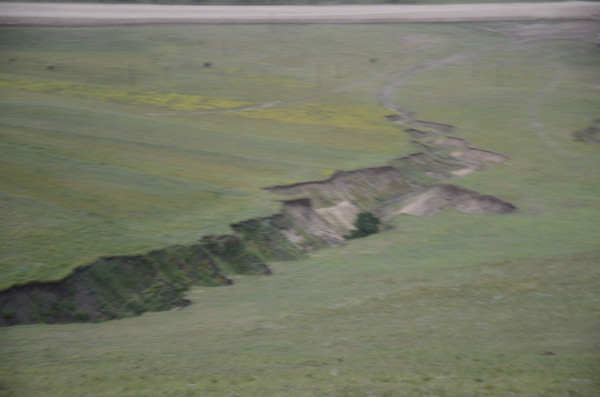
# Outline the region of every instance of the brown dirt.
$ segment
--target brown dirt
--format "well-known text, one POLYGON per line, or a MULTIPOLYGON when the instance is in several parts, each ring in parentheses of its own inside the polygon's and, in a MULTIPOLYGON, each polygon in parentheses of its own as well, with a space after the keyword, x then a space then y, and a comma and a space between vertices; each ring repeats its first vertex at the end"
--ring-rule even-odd
POLYGON ((474 191, 454 185, 446 184, 441 184, 431 188, 415 197, 397 213, 400 214, 408 214, 418 216, 433 215, 447 207, 452 207, 462 212, 482 214, 502 214, 512 212, 516 210, 515 206, 494 196, 480 194, 474 191))
POLYGON ((475 166, 469 167, 457 170, 456 170, 449 172, 453 175, 458 177, 465 176, 469 175, 482 169, 482 165, 477 165, 475 166))
POLYGON ((284 202, 283 212, 291 221, 291 226, 289 230, 293 230, 295 237, 304 235, 308 236, 299 241, 297 239, 295 245, 312 249, 316 247, 311 244, 311 240, 315 239, 329 246, 340 246, 345 245, 345 240, 342 233, 314 210, 309 199, 293 200, 284 202))
POLYGON ((469 148, 451 153, 452 157, 463 162, 467 164, 492 163, 502 163, 508 160, 508 157, 502 154, 496 152, 475 148, 469 147, 469 148))
POLYGON ((331 207, 317 209, 316 212, 330 225, 340 232, 344 234, 348 231, 355 229, 354 223, 360 211, 360 209, 355 205, 348 201, 343 201, 331 207))
POLYGON ((460 149, 466 149, 468 146, 468 142, 462 138, 452 137, 442 137, 433 142, 433 144, 442 148, 447 149, 457 148, 460 149))
POLYGON ((308 240, 301 236, 306 235, 332 246, 343 244, 343 236, 350 230, 354 229, 353 224, 359 211, 372 211, 385 220, 389 220, 393 215, 406 214, 419 216, 432 215, 447 207, 452 207, 462 212, 486 214, 501 214, 517 210, 514 205, 495 197, 478 193, 455 185, 439 184, 426 188, 420 184, 411 180, 409 176, 421 173, 441 179, 445 179, 451 176, 464 176, 481 169, 483 160, 495 162, 506 157, 498 153, 468 147, 468 142, 462 139, 453 137, 445 137, 441 143, 450 147, 465 146, 464 150, 472 156, 457 162, 445 162, 435 158, 436 154, 434 149, 429 153, 416 153, 390 161, 391 166, 368 168, 350 171, 338 171, 331 177, 324 180, 269 187, 264 189, 277 194, 303 196, 307 198, 284 202, 284 212, 291 220, 294 227, 284 233, 297 246, 310 245, 308 240), (467 167, 459 168, 459 164, 471 164, 467 167))
POLYGON ((431 152, 418 152, 399 158, 392 160, 388 163, 407 175, 413 175, 424 174, 439 180, 444 180, 452 177, 453 171, 462 167, 463 165, 456 161, 451 161, 431 152))

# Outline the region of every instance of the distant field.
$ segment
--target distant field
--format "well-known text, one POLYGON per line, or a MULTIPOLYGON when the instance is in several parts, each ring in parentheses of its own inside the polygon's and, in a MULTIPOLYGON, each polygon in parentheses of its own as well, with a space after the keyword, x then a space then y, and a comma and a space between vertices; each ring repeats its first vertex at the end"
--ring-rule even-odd
POLYGON ((415 151, 404 131, 384 118, 390 112, 381 105, 382 87, 392 87, 390 100, 399 107, 415 112, 418 118, 451 124, 474 146, 504 153, 510 161, 454 181, 460 185, 513 202, 520 210, 508 216, 480 216, 448 211, 434 217, 398 217, 386 233, 353 242, 347 247, 316 252, 304 261, 273 264, 274 277, 237 277, 235 287, 193 289, 189 297, 196 303, 185 309, 100 324, 18 327, 0 330, 0 395, 189 396, 485 396, 596 396, 600 391, 598 344, 600 181, 598 174, 600 145, 573 141, 571 132, 592 125, 600 108, 599 51, 592 22, 550 24, 202 26, 102 28, 0 28, 0 262, 1 288, 24 281, 56 279, 100 255, 133 253, 197 239, 200 235, 226 232, 228 223, 276 211, 278 198, 261 191, 260 187, 327 177, 335 170, 381 165, 388 160, 415 151))

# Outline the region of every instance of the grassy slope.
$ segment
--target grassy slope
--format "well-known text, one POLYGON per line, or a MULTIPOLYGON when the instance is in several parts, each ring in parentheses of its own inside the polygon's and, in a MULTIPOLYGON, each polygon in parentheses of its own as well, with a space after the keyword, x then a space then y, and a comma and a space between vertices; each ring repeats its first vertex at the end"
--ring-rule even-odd
POLYGON ((246 103, 257 104, 306 96, 321 90, 385 73, 385 66, 371 65, 368 57, 385 47, 368 48, 374 34, 362 34, 366 29, 342 29, 317 49, 308 44, 328 36, 332 28, 317 29, 270 27, 214 27, 176 28, 153 28, 64 30, 56 29, 4 29, 2 36, 3 59, 18 59, 2 63, 2 167, 3 245, 0 256, 3 286, 31 279, 50 279, 62 276, 70 268, 100 255, 136 252, 169 244, 193 241, 200 234, 225 232, 229 222, 273 212, 277 206, 258 189, 265 185, 323 177, 337 169, 377 164, 406 149, 406 140, 382 119, 383 111, 362 95, 328 98, 290 105, 287 112, 276 109, 239 115, 221 114, 151 117, 147 113, 236 107, 246 103), (352 41, 345 41, 343 30, 349 30, 352 41), (213 62, 212 68, 203 67, 204 62, 213 62), (375 138, 365 143, 366 135, 375 138))
POLYGON ((398 33, 393 26, 355 26, 287 27, 281 26, 240 27, 183 27, 96 29, 5 29, 0 37, 4 62, 1 67, 2 115, 1 123, 3 235, 0 253, 1 288, 20 281, 56 279, 75 266, 105 255, 135 253, 169 244, 190 242, 202 234, 225 232, 227 223, 274 212, 277 205, 258 189, 263 186, 326 177, 335 170, 378 165, 393 157, 410 151, 408 139, 382 117, 389 112, 377 106, 372 90, 390 73, 461 50, 500 42, 501 38, 486 33, 475 36, 466 31, 440 26, 423 38, 414 26, 398 33), (259 111, 200 114, 205 111, 304 98, 321 92, 330 94, 259 111), (359 82, 340 94, 331 90, 359 82), (151 116, 147 115, 181 112, 173 116, 151 116), (423 51, 412 51, 413 46, 423 47, 423 51))
MULTIPOLYGON (((425 73, 399 88, 395 101, 425 119, 457 125, 457 135, 480 147, 508 154, 511 162, 459 180, 461 185, 497 195, 518 205, 521 211, 511 216, 476 216, 449 211, 432 218, 399 217, 394 222, 394 229, 336 250, 321 251, 302 262, 274 264, 275 276, 265 278, 238 277, 235 288, 193 290, 189 297, 198 303, 180 311, 148 314, 138 318, 92 325, 30 326, 1 330, 0 395, 215 395, 297 395, 381 396, 416 395, 598 395, 597 318, 600 254, 596 251, 599 214, 598 147, 570 141, 569 132, 587 126, 597 115, 597 49, 587 42, 556 41, 516 45, 425 73), (495 67, 501 65, 500 82, 495 67)), ((3 58, 15 57, 25 65, 5 63, 1 68, 13 85, 3 88, 2 145, 3 269, 5 283, 34 278, 57 277, 75 263, 93 255, 128 252, 195 238, 243 217, 271 211, 273 207, 258 190, 260 186, 323 176, 332 170, 379 164, 389 157, 410 152, 406 137, 384 123, 372 93, 377 80, 339 93, 253 114, 189 114, 155 118, 144 114, 169 110, 158 92, 217 97, 227 101, 260 102, 299 97, 361 79, 372 79, 460 51, 487 48, 506 40, 500 36, 455 26, 316 26, 153 28, 62 30, 10 30, 3 34, 3 58), (139 103, 139 94, 128 92, 119 100, 22 88, 13 76, 38 82, 52 79, 101 87, 128 89, 130 67, 134 89, 159 98, 160 107, 139 103), (367 109, 352 123, 366 126, 348 130, 346 109, 367 109), (166 62, 172 65, 172 76, 164 77, 166 62), (85 49, 75 38, 87 33, 85 49), (118 50, 128 53, 127 61, 115 57, 118 50), (216 65, 212 68, 201 67, 207 59, 216 65)))

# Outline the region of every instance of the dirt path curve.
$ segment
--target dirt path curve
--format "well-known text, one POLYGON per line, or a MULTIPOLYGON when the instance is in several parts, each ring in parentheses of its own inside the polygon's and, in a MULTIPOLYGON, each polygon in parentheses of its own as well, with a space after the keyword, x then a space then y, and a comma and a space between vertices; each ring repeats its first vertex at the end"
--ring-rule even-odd
MULTIPOLYGON (((528 37, 528 39, 513 39, 506 43, 471 51, 454 53, 443 58, 426 62, 421 64, 415 65, 408 69, 397 72, 387 78, 385 83, 379 87, 376 93, 379 104, 401 117, 395 121, 398 124, 403 124, 411 121, 414 116, 411 111, 401 108, 395 105, 393 99, 393 95, 398 88, 404 84, 412 80, 419 75, 428 71, 450 64, 477 57, 504 48, 535 40, 528 37)), ((472 28, 477 29, 492 30, 488 28, 473 26, 472 28)), ((500 32, 495 33, 502 34, 500 32)))
POLYGON ((581 19, 600 19, 600 4, 596 2, 570 1, 568 2, 539 3, 477 4, 431 5, 362 5, 320 6, 183 6, 136 4, 85 4, 29 3, 0 3, 0 25, 80 26, 131 25, 142 24, 251 23, 373 23, 396 22, 454 22, 477 21, 515 21, 581 19))
POLYGON ((456 53, 441 59, 431 61, 418 65, 413 66, 412 68, 395 73, 389 80, 377 90, 378 101, 380 105, 397 114, 404 119, 410 119, 412 116, 411 112, 397 107, 393 102, 393 95, 397 88, 421 74, 448 64, 462 60, 471 58, 478 55, 483 51, 471 51, 473 52, 456 53))

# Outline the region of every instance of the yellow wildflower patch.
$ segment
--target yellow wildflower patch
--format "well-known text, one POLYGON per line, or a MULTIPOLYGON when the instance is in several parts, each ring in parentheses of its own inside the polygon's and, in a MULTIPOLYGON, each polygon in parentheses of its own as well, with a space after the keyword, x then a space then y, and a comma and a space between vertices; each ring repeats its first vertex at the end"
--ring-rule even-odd
POLYGON ((384 119, 385 113, 383 109, 372 106, 361 106, 351 105, 347 106, 339 105, 305 104, 292 107, 272 108, 253 111, 241 112, 244 117, 266 119, 274 120, 287 123, 301 125, 309 125, 334 127, 339 128, 388 132, 394 129, 380 122, 384 119))
POLYGON ((21 89, 64 96, 79 97, 110 102, 114 102, 134 105, 149 106, 182 111, 212 110, 229 109, 250 105, 250 102, 231 100, 224 98, 206 97, 195 95, 140 90, 101 86, 86 85, 61 81, 51 81, 37 80, 20 77, 11 77, 4 75, 0 75, 0 87, 21 89))
POLYGON ((290 88, 314 88, 314 84, 299 82, 295 80, 287 78, 275 76, 260 75, 256 74, 246 74, 241 77, 232 78, 228 80, 230 84, 231 83, 256 84, 264 84, 275 85, 290 88))

